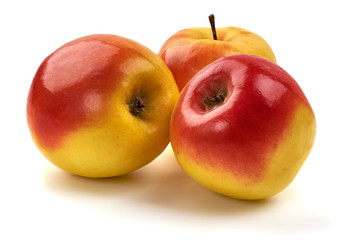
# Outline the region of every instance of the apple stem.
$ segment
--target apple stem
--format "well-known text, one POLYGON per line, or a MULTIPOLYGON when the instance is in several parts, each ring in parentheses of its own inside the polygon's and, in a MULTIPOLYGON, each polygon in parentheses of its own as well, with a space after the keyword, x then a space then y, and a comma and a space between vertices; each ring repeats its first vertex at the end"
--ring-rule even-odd
POLYGON ((217 37, 215 25, 215 18, 214 14, 210 14, 212 15, 209 15, 209 19, 212 31, 214 41, 215 40, 217 40, 217 37))

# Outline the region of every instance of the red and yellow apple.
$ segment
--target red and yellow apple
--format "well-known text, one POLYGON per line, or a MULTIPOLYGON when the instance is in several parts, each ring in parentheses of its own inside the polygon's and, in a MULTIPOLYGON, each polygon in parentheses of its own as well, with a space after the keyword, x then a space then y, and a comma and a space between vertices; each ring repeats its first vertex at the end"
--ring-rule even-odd
POLYGON ((316 124, 313 111, 305 95, 295 80, 284 70, 276 64, 262 57, 244 54, 238 54, 219 59, 200 70, 182 91, 173 111, 170 126, 170 139, 177 161, 186 174, 205 187, 216 192, 238 199, 263 199, 277 194, 289 185, 297 174, 311 150, 313 145, 316 131, 316 124))
POLYGON ((276 62, 276 60, 272 50, 265 40, 256 34, 244 29, 236 27, 225 27, 212 30, 209 28, 191 28, 182 30, 176 33, 167 40, 160 49, 159 54, 172 72, 179 89, 181 91, 190 79, 201 69, 212 62, 222 57, 237 54, 250 54, 260 56, 276 62), (214 33, 216 33, 216 40, 214 40, 214 33))
POLYGON ((178 97, 178 89, 171 73, 161 58, 150 50, 137 42, 119 36, 98 34, 84 37, 72 41, 62 46, 46 58, 39 67, 34 78, 28 95, 27 106, 27 116, 28 124, 33 140, 45 157, 55 165, 62 169, 75 174, 88 177, 110 177, 126 174, 149 163, 163 151, 169 142, 169 125, 172 109, 178 97))

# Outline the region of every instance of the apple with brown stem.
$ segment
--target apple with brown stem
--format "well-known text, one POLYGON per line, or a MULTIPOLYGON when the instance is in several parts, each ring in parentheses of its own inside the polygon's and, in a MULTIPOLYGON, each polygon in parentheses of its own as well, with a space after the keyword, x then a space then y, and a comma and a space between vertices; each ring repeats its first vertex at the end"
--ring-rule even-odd
POLYGON ((258 35, 247 30, 237 27, 233 27, 215 28, 214 14, 209 16, 211 28, 191 28, 182 30, 176 33, 167 40, 160 49, 159 54, 165 62, 173 74, 180 91, 197 72, 210 63, 222 57, 237 54, 248 54, 260 56, 276 62, 276 60, 272 50, 265 40, 258 35))

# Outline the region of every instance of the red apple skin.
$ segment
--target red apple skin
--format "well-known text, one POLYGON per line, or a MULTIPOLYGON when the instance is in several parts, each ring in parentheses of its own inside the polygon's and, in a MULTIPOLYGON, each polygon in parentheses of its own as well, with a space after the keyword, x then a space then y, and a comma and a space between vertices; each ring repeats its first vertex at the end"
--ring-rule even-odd
POLYGON ((264 58, 243 54, 239 54, 219 59, 198 72, 182 91, 173 111, 170 126, 170 139, 176 157, 180 165, 187 174, 202 185, 216 192, 238 199, 262 199, 273 195, 281 191, 291 183, 311 150, 315 136, 316 126, 314 114, 308 101, 298 84, 291 76, 276 64, 264 58), (223 103, 210 110, 203 100, 220 93, 225 93, 225 99, 223 103))
POLYGON ((213 40, 212 30, 209 28, 194 28, 184 29, 174 34, 164 43, 159 52, 159 54, 172 72, 180 91, 197 72, 210 63, 222 57, 237 54, 249 54, 264 57, 276 63, 276 59, 272 50, 266 41, 258 35, 249 31, 248 30, 236 27, 216 28, 217 36, 217 40, 213 40))

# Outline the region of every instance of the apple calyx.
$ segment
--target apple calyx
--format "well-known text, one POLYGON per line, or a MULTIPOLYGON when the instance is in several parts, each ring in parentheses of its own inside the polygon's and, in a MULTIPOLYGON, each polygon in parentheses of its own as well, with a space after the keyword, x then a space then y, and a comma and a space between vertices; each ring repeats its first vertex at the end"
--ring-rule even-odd
POLYGON ((211 110, 217 106, 222 105, 226 97, 226 94, 222 93, 220 93, 215 95, 211 97, 208 97, 210 96, 204 98, 204 102, 208 110, 211 110))
POLYGON ((215 40, 217 40, 217 37, 215 25, 215 18, 214 14, 210 14, 212 15, 209 15, 209 19, 212 31, 214 41, 215 40))
POLYGON ((144 108, 146 108, 145 104, 144 106, 144 101, 141 97, 137 96, 128 104, 130 111, 130 112, 133 116, 137 117, 144 112, 144 108))

